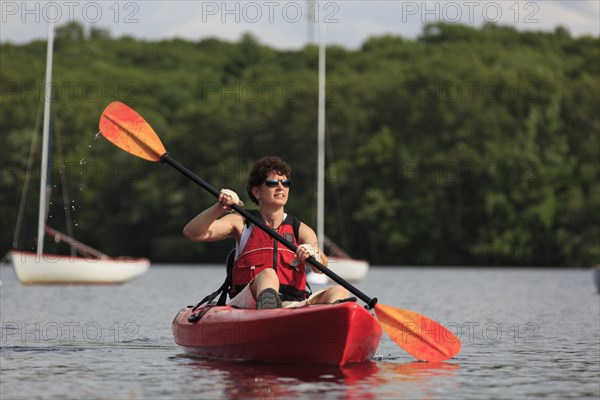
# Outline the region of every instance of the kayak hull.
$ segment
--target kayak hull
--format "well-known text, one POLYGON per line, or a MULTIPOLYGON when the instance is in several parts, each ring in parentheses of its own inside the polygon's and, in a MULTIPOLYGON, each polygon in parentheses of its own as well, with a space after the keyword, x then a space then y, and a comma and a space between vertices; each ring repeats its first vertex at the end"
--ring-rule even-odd
POLYGON ((376 351, 383 331, 377 321, 365 308, 354 302, 348 302, 335 305, 317 305, 299 308, 283 308, 272 310, 255 310, 239 309, 226 306, 207 307, 197 310, 204 314, 198 322, 190 323, 187 318, 193 313, 191 307, 183 308, 173 320, 172 328, 176 343, 184 348, 185 352, 192 355, 211 358, 299 364, 315 364, 342 365, 353 363, 368 362, 376 351))

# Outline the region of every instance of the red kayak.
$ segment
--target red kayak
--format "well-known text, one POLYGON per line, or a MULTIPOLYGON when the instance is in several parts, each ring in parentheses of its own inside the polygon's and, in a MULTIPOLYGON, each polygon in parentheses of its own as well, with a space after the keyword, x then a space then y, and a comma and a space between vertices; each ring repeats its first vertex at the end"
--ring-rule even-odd
POLYGON ((319 364, 342 365, 369 361, 376 351, 382 334, 382 330, 377 320, 362 306, 354 302, 347 302, 334 305, 316 305, 297 308, 282 308, 270 310, 254 310, 233 308, 229 306, 213 306, 203 307, 193 312, 192 306, 182 309, 173 320, 172 327, 176 343, 184 348, 187 354, 211 358, 245 360, 298 364, 319 364), (201 316, 196 322, 189 322, 188 317, 193 314, 201 316))

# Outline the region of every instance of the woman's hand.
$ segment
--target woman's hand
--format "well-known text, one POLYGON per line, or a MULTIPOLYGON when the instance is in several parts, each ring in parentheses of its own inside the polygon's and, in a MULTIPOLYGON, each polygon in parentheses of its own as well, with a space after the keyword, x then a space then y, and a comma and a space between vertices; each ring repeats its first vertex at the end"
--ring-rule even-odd
MULTIPOLYGON (((297 260, 304 263, 309 257, 314 256, 317 261, 321 262, 319 255, 319 253, 315 247, 310 244, 302 244, 297 247, 296 256, 297 260)), ((315 273, 323 273, 313 266, 309 264, 311 269, 315 273)))
POLYGON ((237 194, 233 191, 229 189, 222 189, 219 195, 218 200, 219 205, 221 206, 223 210, 231 210, 231 206, 235 204, 240 205, 238 206, 243 206, 244 204, 239 198, 237 194))

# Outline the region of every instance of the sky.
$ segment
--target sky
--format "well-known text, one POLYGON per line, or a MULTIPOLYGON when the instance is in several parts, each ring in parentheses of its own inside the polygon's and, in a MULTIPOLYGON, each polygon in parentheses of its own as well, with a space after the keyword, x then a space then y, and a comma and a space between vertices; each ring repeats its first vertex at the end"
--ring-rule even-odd
POLYGON ((389 34, 415 38, 422 33, 423 25, 428 22, 458 23, 479 26, 486 22, 512 26, 520 30, 552 31, 558 26, 564 26, 574 36, 589 35, 600 36, 600 0, 544 0, 532 1, 510 0, 421 1, 377 0, 290 1, 276 0, 254 1, 210 1, 188 0, 183 1, 145 0, 48 1, 2 0, 0 4, 0 42, 23 43, 46 38, 48 21, 61 25, 71 21, 79 21, 87 27, 106 28, 115 37, 127 35, 142 39, 157 40, 177 37, 195 41, 210 37, 236 41, 245 33, 251 33, 262 43, 281 49, 296 49, 318 39, 320 21, 326 43, 356 49, 369 37, 389 34))

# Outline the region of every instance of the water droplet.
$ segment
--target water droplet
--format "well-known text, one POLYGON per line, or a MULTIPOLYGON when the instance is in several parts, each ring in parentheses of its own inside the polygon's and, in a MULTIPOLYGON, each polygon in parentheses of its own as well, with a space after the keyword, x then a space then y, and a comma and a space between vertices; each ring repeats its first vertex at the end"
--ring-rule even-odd
POLYGON ((81 165, 85 164, 85 163, 84 159, 81 159, 79 163, 81 165))
POLYGON ((94 138, 94 140, 98 140, 100 137, 101 133, 100 131, 98 132, 97 133, 94 138))

